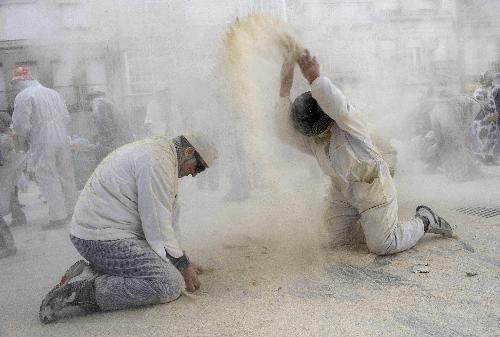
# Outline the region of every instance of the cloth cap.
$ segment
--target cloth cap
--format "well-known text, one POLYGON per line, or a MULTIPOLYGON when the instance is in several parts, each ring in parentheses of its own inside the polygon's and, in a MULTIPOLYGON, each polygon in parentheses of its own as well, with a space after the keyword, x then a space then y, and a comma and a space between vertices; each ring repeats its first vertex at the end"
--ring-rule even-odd
POLYGON ((302 94, 295 99, 291 108, 291 116, 294 127, 303 134, 307 136, 315 136, 321 134, 326 130, 333 120, 322 110, 316 100, 312 96, 310 91, 302 94))
POLYGON ((193 131, 188 133, 184 134, 184 136, 199 154, 204 161, 207 165, 207 167, 211 167, 215 161, 218 157, 218 151, 212 143, 206 136, 205 134, 197 131, 193 131))
POLYGON ((26 67, 19 67, 14 70, 14 74, 12 80, 10 81, 25 80, 33 80, 34 78, 32 77, 30 69, 26 67))

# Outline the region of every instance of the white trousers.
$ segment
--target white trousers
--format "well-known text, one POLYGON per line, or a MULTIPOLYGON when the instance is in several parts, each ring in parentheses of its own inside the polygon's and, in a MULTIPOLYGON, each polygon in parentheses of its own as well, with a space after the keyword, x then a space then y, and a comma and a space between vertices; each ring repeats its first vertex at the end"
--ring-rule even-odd
POLYGON ((72 213, 76 202, 76 191, 73 166, 71 153, 68 145, 39 144, 32 147, 33 155, 33 163, 36 179, 42 194, 47 201, 49 209, 49 221, 63 220, 72 213))
POLYGON ((369 250, 378 255, 385 255, 392 254, 406 250, 414 246, 424 234, 424 226, 422 220, 416 217, 404 222, 399 222, 397 196, 393 180, 385 166, 380 168, 379 178, 375 178, 371 183, 355 182, 348 185, 342 186, 333 182, 327 201, 328 206, 325 215, 325 220, 331 241, 335 245, 358 243, 366 243, 369 250))

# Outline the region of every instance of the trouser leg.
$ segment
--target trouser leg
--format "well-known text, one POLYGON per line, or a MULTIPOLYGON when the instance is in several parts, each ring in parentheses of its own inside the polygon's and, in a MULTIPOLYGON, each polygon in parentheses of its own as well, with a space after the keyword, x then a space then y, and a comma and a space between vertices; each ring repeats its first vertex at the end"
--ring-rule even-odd
POLYGON ((408 249, 414 246, 424 235, 424 225, 421 219, 415 217, 407 221, 402 222, 398 222, 398 209, 397 198, 394 197, 391 201, 385 204, 371 208, 361 213, 361 223, 366 239, 367 246, 370 251, 378 255, 385 255, 397 253, 408 249))
POLYGON ((18 196, 18 189, 19 188, 15 187, 14 188, 11 195, 10 204, 10 209, 12 217, 12 221, 11 225, 14 226, 19 225, 23 225, 27 223, 26 215, 25 214, 21 207, 18 196))
POLYGON ((8 226, 3 217, 4 216, 0 216, 0 250, 14 247, 14 239, 12 234, 8 226))
POLYGON ((38 151, 37 156, 38 161, 36 165, 36 178, 41 192, 44 198, 46 199, 49 210, 49 220, 52 221, 63 220, 67 217, 67 213, 64 207, 60 207, 65 204, 65 197, 63 193, 56 164, 55 148, 47 144, 44 148, 40 147, 36 150, 38 151))
POLYGON ((185 286, 183 277, 177 269, 168 261, 163 260, 153 251, 145 240, 137 239, 129 239, 109 241, 90 241, 71 237, 72 242, 83 257, 88 260, 92 267, 101 274, 95 280, 95 296, 97 304, 101 310, 116 310, 150 304, 166 303, 179 297, 182 290, 185 286))
POLYGON ((365 241, 363 232, 359 221, 360 219, 360 215, 357 209, 341 198, 339 193, 332 187, 326 201, 327 205, 324 216, 324 220, 328 233, 330 241, 333 246, 338 246, 348 244, 362 243, 365 241))
POLYGON ((57 160, 56 165, 61 187, 65 200, 65 208, 68 215, 73 213, 74 207, 75 206, 77 197, 72 158, 70 149, 66 146, 61 146, 58 150, 57 156, 57 160))

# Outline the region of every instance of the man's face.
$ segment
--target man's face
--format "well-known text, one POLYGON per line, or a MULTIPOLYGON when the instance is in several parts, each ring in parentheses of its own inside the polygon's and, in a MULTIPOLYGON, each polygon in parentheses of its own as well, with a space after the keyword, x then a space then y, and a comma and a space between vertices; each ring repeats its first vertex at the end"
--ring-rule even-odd
POLYGON ((183 156, 179 165, 179 170, 178 177, 181 178, 190 175, 193 177, 202 172, 206 169, 206 165, 199 154, 191 146, 183 150, 183 156))

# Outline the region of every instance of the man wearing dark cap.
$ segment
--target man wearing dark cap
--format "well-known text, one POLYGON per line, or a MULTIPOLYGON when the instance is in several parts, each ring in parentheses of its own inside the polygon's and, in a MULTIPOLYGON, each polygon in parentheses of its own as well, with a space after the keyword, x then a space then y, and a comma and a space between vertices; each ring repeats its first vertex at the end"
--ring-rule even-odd
MULTIPOLYGON (((281 109, 289 113, 288 123, 278 123, 289 127, 278 130, 281 139, 295 146, 302 151, 315 156, 323 172, 331 177, 330 204, 326 213, 326 221, 334 245, 365 242, 370 251, 378 255, 385 255, 400 252, 413 247, 426 232, 451 237, 453 233, 452 227, 428 207, 418 206, 415 217, 405 222, 398 222, 398 206, 395 186, 388 166, 373 143, 366 125, 361 116, 347 101, 346 97, 328 78, 320 76, 320 64, 307 51, 297 60, 302 73, 311 86, 311 91, 298 96, 292 104, 289 97, 293 81, 293 73, 295 61, 285 61, 282 68, 281 76, 280 103, 281 109)), ((287 116, 284 111, 281 116, 287 116)))
POLYGON ((99 162, 107 156, 112 151, 121 146, 134 141, 134 137, 127 119, 121 111, 119 111, 113 102, 107 98, 105 92, 96 90, 92 90, 87 94, 87 99, 91 106, 93 118, 95 123, 96 133, 97 156, 99 162))

